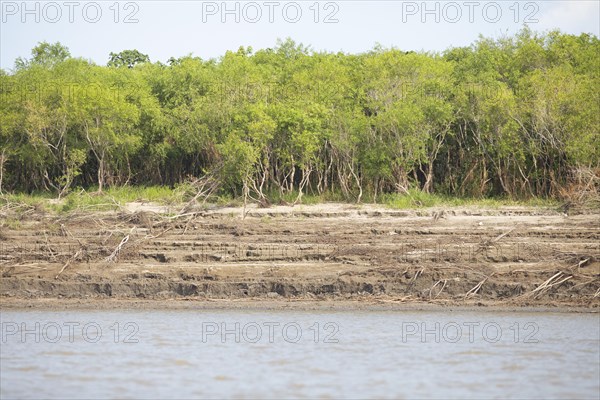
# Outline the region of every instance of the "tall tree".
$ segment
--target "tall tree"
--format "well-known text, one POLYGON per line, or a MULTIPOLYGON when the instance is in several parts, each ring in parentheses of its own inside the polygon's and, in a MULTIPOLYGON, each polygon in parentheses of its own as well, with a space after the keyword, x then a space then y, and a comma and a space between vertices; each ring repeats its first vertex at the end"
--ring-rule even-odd
POLYGON ((111 52, 109 56, 109 60, 107 65, 110 67, 123 67, 132 68, 138 64, 150 62, 149 56, 138 51, 139 50, 133 49, 135 50, 124 50, 118 53, 111 52))

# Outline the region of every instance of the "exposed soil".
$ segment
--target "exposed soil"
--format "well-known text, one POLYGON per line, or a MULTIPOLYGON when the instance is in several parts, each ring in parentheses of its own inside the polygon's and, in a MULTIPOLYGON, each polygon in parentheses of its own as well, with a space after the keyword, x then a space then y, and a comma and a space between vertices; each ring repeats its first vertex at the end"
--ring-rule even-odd
POLYGON ((137 203, 120 212, 82 213, 59 216, 42 213, 34 209, 2 212, 0 216, 0 299, 4 305, 21 304, 59 299, 71 304, 134 300, 178 300, 241 302, 266 301, 270 304, 297 302, 381 304, 433 304, 455 306, 490 305, 508 307, 572 307, 600 310, 600 213, 582 210, 567 216, 556 210, 516 207, 493 209, 472 208, 393 210, 381 207, 332 204, 293 207, 249 208, 243 220, 241 208, 216 208, 174 215, 178 211, 137 203))

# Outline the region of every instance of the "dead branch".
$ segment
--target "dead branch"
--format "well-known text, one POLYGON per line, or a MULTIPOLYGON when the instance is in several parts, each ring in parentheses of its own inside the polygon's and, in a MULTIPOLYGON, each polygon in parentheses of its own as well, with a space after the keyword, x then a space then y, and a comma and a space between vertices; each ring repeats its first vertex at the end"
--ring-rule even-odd
POLYGON ((595 282, 599 279, 595 277, 591 279, 581 283, 575 285, 568 289, 568 291, 574 290, 575 289, 595 282))
POLYGON ((122 239, 120 243, 115 249, 112 254, 105 259, 106 262, 113 262, 115 261, 124 245, 129 241, 130 235, 127 235, 122 239))
POLYGON ((414 276, 411 280, 407 287, 406 292, 408 292, 412 287, 415 283, 418 278, 423 272, 425 268, 422 268, 416 272, 414 276))
POLYGON ((554 275, 550 278, 541 284, 534 290, 524 295, 525 297, 529 297, 538 298, 544 294, 548 291, 553 287, 557 286, 574 277, 573 275, 565 276, 568 275, 561 271, 560 271, 554 275))
POLYGON ((583 260, 582 260, 578 263, 576 267, 577 269, 581 268, 581 267, 586 265, 591 259, 591 257, 590 257, 583 260))
POLYGON ((465 294, 464 299, 465 300, 476 295, 486 281, 492 276, 493 276, 493 272, 490 276, 487 276, 470 290, 465 294))
POLYGON ((50 254, 50 258, 51 258, 54 260, 56 260, 56 256, 52 250, 51 246, 50 245, 46 231, 44 229, 44 235, 46 247, 47 252, 50 254))
POLYGON ((150 236, 147 235, 142 239, 138 242, 144 241, 142 240, 147 240, 157 238, 161 236, 165 233, 174 228, 171 226, 162 231, 156 235, 150 236))
POLYGON ((196 189, 196 193, 193 198, 188 201, 180 211, 179 214, 184 214, 188 212, 196 203, 198 199, 202 198, 202 204, 205 204, 208 199, 212 196, 214 192, 218 190, 220 186, 220 181, 216 176, 221 167, 219 166, 207 174, 202 177, 197 179, 190 184, 196 189))
POLYGON ((493 238, 492 243, 498 242, 500 240, 504 237, 506 236, 515 230, 519 225, 518 223, 516 226, 511 229, 506 232, 505 232, 498 236, 494 239, 493 238))
POLYGON ((439 280, 430 288, 429 293, 429 298, 432 299, 432 297, 433 289, 439 285, 440 283, 444 283, 443 284, 441 288, 438 292, 433 298, 434 299, 438 297, 441 294, 445 287, 447 283, 447 279, 442 280, 439 280))
POLYGON ((486 248, 499 241, 503 238, 511 233, 516 229, 518 228, 520 224, 518 224, 514 226, 514 227, 507 231, 501 234, 495 238, 490 240, 486 240, 482 241, 479 245, 479 250, 486 248))
POLYGON ((72 261, 78 258, 81 253, 82 249, 79 249, 64 265, 62 268, 55 277, 55 279, 59 279, 58 278, 63 271, 69 266, 72 261))

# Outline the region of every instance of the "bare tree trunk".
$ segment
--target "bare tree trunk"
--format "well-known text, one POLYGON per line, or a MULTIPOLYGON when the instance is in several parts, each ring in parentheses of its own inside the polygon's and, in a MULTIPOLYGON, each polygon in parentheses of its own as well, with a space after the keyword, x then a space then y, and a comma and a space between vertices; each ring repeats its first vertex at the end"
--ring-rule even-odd
POLYGON ((0 194, 3 194, 2 183, 3 185, 3 177, 4 165, 6 158, 5 153, 6 155, 6 149, 3 148, 1 153, 0 154, 0 194))
POLYGON ((359 190, 359 193, 357 197, 357 203, 360 203, 363 193, 362 184, 358 176, 355 172, 353 167, 352 164, 350 167, 350 171, 352 175, 354 178, 359 190))
POLYGON ((480 188, 478 196, 483 196, 483 195, 485 191, 485 186, 487 185, 488 179, 487 180, 488 174, 487 165, 485 161, 485 158, 482 158, 482 176, 480 188))
POLYGON ((288 193, 292 193, 294 189, 294 182, 296 169, 293 158, 292 159, 292 168, 290 173, 289 176, 288 188, 287 189, 288 193))
POLYGON ((340 183, 340 187, 344 196, 347 200, 350 196, 349 195, 349 188, 345 179, 344 175, 345 175, 341 168, 337 168, 338 178, 340 183))
POLYGON ((128 185, 132 176, 131 166, 130 163, 129 157, 130 156, 126 155, 127 167, 128 174, 127 179, 123 185, 125 186, 128 185))
POLYGON ((312 168, 303 168, 302 171, 302 176, 301 181, 299 185, 299 192, 294 204, 296 204, 301 201, 301 199, 303 195, 303 191, 306 186, 308 181, 309 181, 310 175, 312 171, 312 168))
POLYGON ((244 221, 245 220, 247 204, 249 194, 248 179, 247 177, 244 178, 243 187, 243 195, 244 201, 243 206, 242 217, 242 221, 244 221))
POLYGON ((426 181, 424 185, 423 189, 426 193, 430 193, 433 183, 433 177, 434 163, 437 158, 438 154, 444 143, 447 131, 451 128, 448 124, 441 132, 436 135, 434 142, 434 146, 428 160, 428 171, 426 177, 426 181))
POLYGON ((374 184, 373 202, 376 203, 377 203, 377 199, 379 186, 379 182, 380 182, 379 178, 376 178, 374 184))
POLYGON ((423 188, 423 192, 430 193, 433 180, 433 169, 432 164, 429 164, 427 169, 426 180, 423 188))
POLYGON ((99 164, 97 176, 98 178, 98 183, 99 187, 98 188, 98 192, 101 193, 103 192, 104 180, 104 156, 98 159, 99 164))

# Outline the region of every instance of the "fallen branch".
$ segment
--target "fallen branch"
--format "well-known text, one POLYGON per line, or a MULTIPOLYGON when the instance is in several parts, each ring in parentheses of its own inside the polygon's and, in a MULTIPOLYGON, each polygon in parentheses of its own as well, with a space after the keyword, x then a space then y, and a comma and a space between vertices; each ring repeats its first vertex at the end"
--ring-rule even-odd
POLYGON ((559 285, 574 277, 570 275, 565 278, 566 273, 560 271, 554 275, 550 278, 541 284, 535 289, 529 293, 525 294, 526 297, 530 297, 537 298, 545 293, 553 287, 559 285))
POLYGON ((408 292, 412 287, 418 278, 423 272, 425 268, 422 268, 416 272, 415 275, 410 282, 406 289, 406 292, 408 292))
POLYGON ((189 184, 196 188, 196 194, 183 206, 179 212, 179 214, 185 214, 192 209, 197 202, 199 198, 202 198, 202 204, 205 204, 208 199, 219 189, 220 185, 220 180, 216 178, 221 168, 221 165, 214 169, 214 170, 200 178, 189 184))
POLYGON ((130 235, 127 235, 122 239, 120 243, 115 249, 112 254, 105 259, 106 262, 114 262, 124 245, 129 241, 130 235))
POLYGON ((464 299, 465 300, 476 295, 483 285, 493 274, 488 277, 487 276, 470 290, 465 294, 464 299))
POLYGON ((438 297, 441 294, 445 287, 447 283, 447 279, 442 280, 438 280, 430 289, 429 292, 429 298, 432 299, 432 295, 433 289, 443 282, 443 284, 441 288, 438 292, 433 298, 434 299, 438 297))
POLYGON ((42 269, 42 267, 38 266, 41 264, 37 262, 36 263, 22 264, 16 264, 9 267, 16 267, 14 268, 20 267, 37 268, 42 269))
POLYGON ((568 289, 570 291, 574 290, 575 289, 595 282, 599 280, 596 277, 589 280, 575 285, 568 289))
POLYGON ((64 265, 62 268, 55 277, 55 279, 59 279, 58 278, 63 271, 69 266, 72 261, 78 258, 82 250, 83 249, 79 249, 64 265))
POLYGON ((46 247, 46 251, 50 254, 50 258, 56 260, 56 256, 53 251, 50 245, 46 231, 44 229, 44 235, 46 247))
POLYGON ((560 271, 554 275, 546 281, 544 282, 530 293, 532 295, 542 290, 546 287, 547 287, 549 283, 563 275, 563 273, 564 272, 560 271))
POLYGON ((161 236, 165 233, 172 229, 173 229, 172 225, 171 227, 169 227, 157 234, 153 236, 149 236, 147 235, 141 240, 147 240, 157 238, 161 236))
POLYGON ((163 217, 163 218, 168 220, 182 218, 182 217, 191 216, 201 215, 206 214, 202 211, 197 211, 199 212, 192 212, 186 213, 163 217))
POLYGON ((583 266, 584 266, 589 262, 591 258, 590 257, 580 261, 576 266, 576 267, 578 270, 583 266))
POLYGON ((479 250, 485 249, 486 248, 499 241, 503 238, 511 233, 520 226, 517 224, 511 229, 501 234, 495 238, 490 240, 486 240, 482 241, 479 245, 479 250))
POLYGON ((501 234, 491 241, 493 243, 494 243, 500 240, 504 237, 506 236, 515 230, 519 225, 518 223, 516 226, 506 232, 505 232, 501 234))
POLYGON ((411 295, 407 295, 409 296, 399 297, 398 297, 394 299, 383 299, 379 298, 373 299, 374 302, 381 303, 396 303, 408 301, 413 299, 413 296, 411 295))
POLYGON ((422 269, 418 270, 413 278, 413 282, 416 281, 417 278, 423 273, 424 269, 425 268, 420 268, 422 269))

